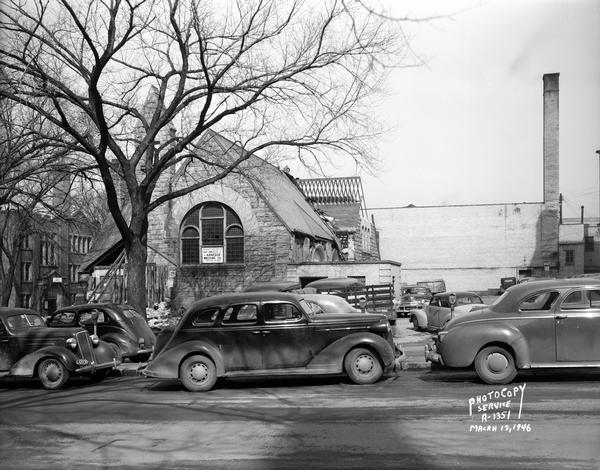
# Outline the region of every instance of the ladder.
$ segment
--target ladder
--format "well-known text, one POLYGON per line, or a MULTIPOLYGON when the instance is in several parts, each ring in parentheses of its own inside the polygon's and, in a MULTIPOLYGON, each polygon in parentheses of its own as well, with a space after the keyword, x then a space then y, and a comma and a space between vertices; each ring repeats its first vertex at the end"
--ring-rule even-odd
POLYGON ((117 275, 122 268, 126 261, 126 257, 125 250, 122 250, 115 260, 111 265, 107 273, 104 277, 102 281, 95 288, 92 292, 89 299, 88 298, 88 303, 98 303, 98 300, 101 299, 102 295, 106 290, 112 281, 114 281, 117 275))

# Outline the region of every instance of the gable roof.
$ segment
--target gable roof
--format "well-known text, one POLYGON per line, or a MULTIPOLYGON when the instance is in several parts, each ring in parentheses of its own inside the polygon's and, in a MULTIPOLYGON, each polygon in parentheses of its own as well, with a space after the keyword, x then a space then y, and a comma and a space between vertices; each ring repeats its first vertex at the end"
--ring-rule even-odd
MULTIPOLYGON (((307 235, 319 239, 331 241, 339 246, 338 240, 332 228, 324 221, 307 200, 304 194, 288 175, 277 167, 256 155, 252 155, 240 164, 235 172, 245 177, 247 181, 270 208, 290 233, 297 233, 307 235)), ((242 155, 243 149, 239 146, 223 136, 209 129, 203 135, 200 142, 203 149, 216 146, 221 156, 226 160, 232 160, 242 155)), ((176 180, 180 177, 176 175, 176 180)))

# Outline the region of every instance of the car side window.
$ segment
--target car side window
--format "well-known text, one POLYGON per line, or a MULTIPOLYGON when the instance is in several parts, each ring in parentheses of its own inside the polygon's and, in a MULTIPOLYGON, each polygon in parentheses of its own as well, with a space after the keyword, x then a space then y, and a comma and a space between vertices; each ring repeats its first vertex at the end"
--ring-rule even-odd
POLYGON ((242 305, 237 305, 228 307, 223 317, 222 324, 255 324, 257 321, 257 306, 253 304, 246 304, 242 305))
POLYGON ((213 325, 216 319, 220 309, 214 308, 196 312, 192 318, 192 326, 208 326, 213 325))
POLYGON ((576 290, 578 291, 571 292, 565 299, 561 305, 561 310, 574 310, 579 309, 600 308, 600 290, 576 290))
POLYGON ((292 304, 288 303, 268 303, 263 305, 263 310, 265 323, 282 323, 295 322, 301 320, 303 317, 302 313, 292 304))
POLYGON ((90 311, 84 311, 80 313, 79 323, 84 325, 93 324, 93 315, 95 311, 97 315, 97 324, 102 324, 108 322, 108 316, 105 312, 97 310, 92 310, 90 311))
POLYGON ((316 314, 320 314, 325 313, 321 306, 315 302, 313 301, 307 300, 306 302, 309 306, 311 309, 312 313, 316 314))
POLYGON ((50 326, 56 326, 75 325, 75 312, 65 311, 67 312, 61 312, 57 314, 52 318, 50 322, 50 326))
POLYGON ((560 294, 554 290, 549 292, 541 292, 533 294, 523 300, 519 305, 519 311, 546 311, 551 309, 554 303, 560 294))

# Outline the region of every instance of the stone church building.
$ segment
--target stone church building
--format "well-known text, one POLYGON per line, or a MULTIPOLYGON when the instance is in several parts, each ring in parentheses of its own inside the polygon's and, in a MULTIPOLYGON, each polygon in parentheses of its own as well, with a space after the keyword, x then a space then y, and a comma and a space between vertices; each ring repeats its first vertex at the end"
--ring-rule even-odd
MULTIPOLYGON (((379 260, 379 247, 374 224, 366 218, 359 178, 345 178, 338 181, 338 187, 331 188, 329 179, 321 183, 311 180, 303 184, 286 172, 256 156, 251 156, 225 178, 160 206, 149 215, 147 274, 149 303, 167 300, 177 307, 207 296, 225 292, 240 291, 254 283, 275 280, 300 281, 303 285, 312 280, 327 277, 354 276, 369 284, 400 283, 400 263, 379 260), (312 201, 301 189, 311 187, 312 201)), ((94 245, 94 250, 82 272, 90 274, 89 291, 100 285, 123 249, 120 235, 113 223, 109 222, 94 245)), ((205 180, 214 170, 195 159, 184 162, 169 174, 164 174, 157 185, 155 196, 187 187, 194 181, 205 180)), ((199 151, 218 156, 225 163, 238 158, 242 149, 223 136, 208 130, 197 144, 199 151)), ((123 300, 123 269, 114 275, 115 285, 111 291, 120 290, 122 294, 112 295, 112 300, 123 300)))

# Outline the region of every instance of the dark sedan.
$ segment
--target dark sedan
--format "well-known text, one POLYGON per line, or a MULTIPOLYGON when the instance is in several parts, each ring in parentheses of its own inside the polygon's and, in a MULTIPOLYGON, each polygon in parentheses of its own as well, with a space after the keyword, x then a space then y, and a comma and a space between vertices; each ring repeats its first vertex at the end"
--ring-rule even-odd
POLYGON ((129 305, 107 304, 84 304, 61 308, 52 314, 47 321, 49 327, 58 328, 81 326, 87 329, 91 333, 97 334, 102 340, 114 344, 120 351, 123 358, 127 358, 134 362, 145 362, 150 357, 156 338, 154 333, 141 315, 129 305), (97 317, 94 323, 93 317, 97 317))
POLYGON ((113 346, 99 340, 98 336, 91 336, 82 328, 68 328, 60 329, 48 328, 40 315, 29 309, 0 307, 0 377, 38 377, 45 388, 54 390, 62 387, 71 376, 88 376, 95 380, 101 380, 112 368, 116 368, 120 361, 119 353, 113 346))
POLYGON ((159 336, 151 360, 144 373, 147 377, 169 379, 178 378, 189 391, 206 391, 213 387, 218 377, 317 375, 346 373, 353 382, 360 384, 374 383, 381 378, 385 369, 393 365, 397 352, 394 344, 390 325, 385 315, 367 315, 360 313, 315 314, 301 295, 275 292, 259 292, 222 295, 206 298, 192 305, 176 327, 164 330, 159 336))

